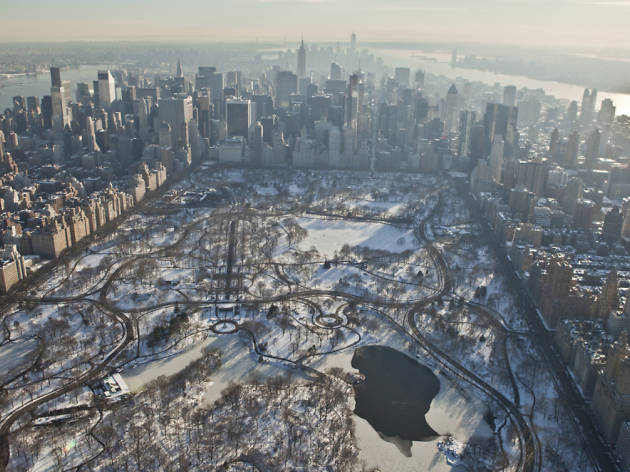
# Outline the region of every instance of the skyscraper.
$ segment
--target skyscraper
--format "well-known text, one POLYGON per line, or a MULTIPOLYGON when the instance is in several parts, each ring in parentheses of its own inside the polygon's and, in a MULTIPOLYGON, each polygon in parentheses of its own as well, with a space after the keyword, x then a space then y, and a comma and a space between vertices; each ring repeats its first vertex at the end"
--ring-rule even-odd
POLYGON ((290 71, 278 71, 275 82, 275 90, 276 108, 285 108, 289 106, 289 96, 293 93, 297 93, 297 76, 290 71))
POLYGON ((51 87, 61 87, 62 85, 61 81, 60 68, 56 67, 50 67, 51 83, 51 87))
POLYGON ((597 120, 599 124, 604 125, 610 124, 614 121, 616 110, 616 108, 613 103, 611 99, 607 98, 602 101, 600 110, 598 116, 597 120))
POLYGON ((357 37, 355 33, 353 32, 351 35, 351 50, 354 51, 356 50, 357 42, 357 37))
POLYGON ((178 143, 183 141, 183 137, 181 133, 183 123, 189 123, 193 116, 192 97, 183 97, 173 97, 159 100, 159 120, 166 123, 170 126, 172 135, 172 141, 174 148, 178 143))
POLYGON ((297 53, 297 73, 298 79, 303 79, 306 75, 306 53, 304 45, 304 40, 302 39, 300 46, 297 53))
POLYGON ((486 109, 484 116, 484 125, 486 137, 485 150, 485 155, 489 154, 491 145, 494 141, 495 135, 502 135, 504 140, 505 146, 504 157, 511 157, 518 142, 517 122, 518 116, 518 108, 494 103, 488 103, 486 109))
POLYGON ((458 93, 454 83, 452 84, 448 91, 446 98, 444 119, 445 123, 445 131, 448 133, 457 131, 458 111, 458 93))
POLYGON ((405 88, 409 87, 410 79, 410 69, 405 67, 396 67, 394 77, 400 86, 405 88))
POLYGON ((250 100, 242 100, 230 99, 226 101, 226 111, 227 131, 228 137, 241 136, 247 140, 249 136, 249 129, 251 128, 253 121, 252 104, 250 100))
POLYGON ((340 65, 334 62, 332 64, 331 62, 330 79, 333 80, 341 80, 342 76, 342 72, 341 67, 340 65))
POLYGON ((565 167, 570 168, 576 168, 579 153, 580 141, 580 137, 576 130, 568 138, 566 159, 564 163, 565 167))
POLYGON ((503 98, 503 105, 510 106, 516 106, 517 91, 516 86, 510 85, 504 87, 503 98))
POLYGON ((109 70, 102 71, 98 71, 98 94, 99 102, 100 106, 105 108, 109 107, 116 97, 115 92, 115 83, 114 79, 109 70))

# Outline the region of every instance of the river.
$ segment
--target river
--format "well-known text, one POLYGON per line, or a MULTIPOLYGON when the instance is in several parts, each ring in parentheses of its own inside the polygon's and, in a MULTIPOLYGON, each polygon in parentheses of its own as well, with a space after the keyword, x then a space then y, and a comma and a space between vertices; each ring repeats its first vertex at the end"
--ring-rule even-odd
MULTIPOLYGON (((501 86, 514 85, 519 89, 523 88, 534 89, 543 89, 546 94, 553 96, 557 99, 575 100, 580 104, 585 87, 560 82, 534 79, 523 76, 503 74, 487 71, 457 67, 452 67, 450 63, 450 52, 432 53, 419 50, 409 50, 378 48, 373 48, 372 51, 377 55, 383 57, 384 61, 391 66, 409 67, 413 69, 422 69, 431 74, 442 75, 451 79, 460 78, 470 81, 476 81, 491 85, 498 82, 501 86)), ((609 98, 615 103, 617 115, 630 115, 630 94, 614 93, 598 91, 597 110, 603 99, 609 98)))
MULTIPOLYGON (((0 80, 0 113, 7 108, 12 108, 13 104, 12 100, 14 96, 36 96, 40 98, 45 95, 50 95, 51 81, 49 72, 45 72, 32 76, 13 76, 5 80, 0 80)), ((76 83, 83 82, 90 84, 97 79, 97 74, 98 70, 106 69, 111 66, 103 65, 88 65, 73 69, 62 69, 61 74, 62 80, 70 82, 72 87, 72 100, 75 100, 76 83)))

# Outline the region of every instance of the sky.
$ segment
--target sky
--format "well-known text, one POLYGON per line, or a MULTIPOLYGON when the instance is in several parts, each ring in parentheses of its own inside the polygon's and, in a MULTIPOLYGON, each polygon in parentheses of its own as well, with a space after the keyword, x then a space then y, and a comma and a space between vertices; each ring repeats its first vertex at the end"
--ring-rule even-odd
POLYGON ((96 1, 74 0, 0 0, 0 41, 143 40, 280 40, 304 36, 312 41, 347 40, 351 31, 355 31, 360 39, 374 41, 425 41, 472 42, 545 46, 566 46, 602 48, 628 48, 628 26, 630 22, 630 0, 104 0, 96 1))

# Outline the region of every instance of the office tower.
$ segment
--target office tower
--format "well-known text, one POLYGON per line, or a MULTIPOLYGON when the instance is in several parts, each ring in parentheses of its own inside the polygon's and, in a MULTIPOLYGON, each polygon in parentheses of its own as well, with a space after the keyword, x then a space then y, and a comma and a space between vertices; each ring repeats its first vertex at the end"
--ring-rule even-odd
POLYGON ((195 86, 196 90, 201 90, 206 89, 210 91, 210 96, 212 101, 214 118, 220 118, 223 113, 223 101, 224 81, 223 74, 216 72, 216 67, 212 66, 199 66, 198 73, 195 78, 195 86))
POLYGON ((357 74, 353 74, 350 78, 347 89, 345 99, 345 125, 350 128, 356 129, 358 124, 359 102, 359 77, 357 74))
POLYGON ((565 158, 564 166, 568 168, 573 169, 577 167, 580 143, 580 137, 577 131, 573 131, 568 138, 566 160, 565 158))
POLYGON ((253 122, 252 109, 252 104, 250 100, 246 100, 228 99, 226 102, 226 113, 227 131, 228 137, 241 136, 247 140, 249 136, 249 130, 251 127, 253 122))
POLYGON ((594 129, 587 137, 586 142, 585 163, 587 168, 591 169, 595 169, 597 165, 597 160, 599 156, 599 152, 601 139, 601 134, 599 129, 594 129))
POLYGON ((448 91, 446 98, 445 111, 445 129, 447 133, 451 133, 457 131, 458 109, 458 93, 454 83, 452 84, 448 91))
POLYGON ((178 96, 159 100, 158 104, 159 108, 159 121, 169 124, 171 128, 172 141, 173 147, 179 146, 179 144, 184 138, 181 133, 183 123, 189 123, 193 116, 192 97, 178 96))
POLYGON ((576 177, 572 177, 568 181, 564 195, 563 206, 568 214, 572 216, 575 212, 578 200, 582 199, 584 192, 584 183, 580 178, 576 177))
POLYGON ((351 50, 354 51, 356 50, 357 42, 357 37, 355 33, 353 32, 351 35, 351 39, 350 43, 351 47, 351 50))
POLYGON ((289 105, 289 96, 292 94, 297 92, 297 76, 290 71, 279 71, 276 76, 275 85, 275 99, 277 108, 287 108, 289 105))
POLYGON ((410 69, 403 67, 395 67, 394 79, 398 82, 399 86, 404 88, 409 87, 410 77, 410 69))
POLYGON ((504 86, 503 97, 503 105, 509 106, 511 107, 516 106, 517 91, 516 87, 512 85, 504 86))
POLYGON ((560 146, 560 136, 558 128, 554 128, 550 138, 549 151, 552 158, 555 162, 558 162, 557 158, 558 150, 560 146))
POLYGON ((88 148, 90 152, 94 152, 101 151, 96 141, 96 135, 95 130, 94 121, 92 117, 88 116, 86 119, 86 128, 85 132, 87 139, 88 148))
POLYGON ((618 164, 614 164, 609 170, 608 175, 608 181, 607 196, 611 199, 620 199, 624 198, 630 194, 630 166, 618 164))
POLYGON ((517 122, 518 116, 518 108, 494 103, 488 103, 486 109, 484 116, 484 126, 486 139, 484 152, 486 156, 489 154, 491 143, 494 142, 495 135, 499 135, 503 136, 505 147, 504 156, 507 158, 512 157, 518 142, 517 122))
POLYGON ((546 186, 548 171, 547 165, 541 161, 521 161, 518 163, 517 174, 517 185, 523 185, 538 196, 542 195, 546 186))
POLYGON ((457 51, 455 48, 453 51, 452 49, 451 60, 451 67, 455 67, 457 63, 457 51))
POLYGON ((611 124, 614 120, 616 111, 616 108, 613 103, 611 99, 607 98, 602 101, 601 107, 598 116, 597 122, 601 125, 607 125, 611 124))
POLYGON ((576 121, 578 112, 578 106, 577 101, 571 101, 567 109, 567 113, 566 113, 564 121, 567 123, 565 124, 571 125, 576 121))
POLYGON ((224 86, 227 88, 231 88, 236 90, 239 95, 241 80, 241 71, 230 71, 226 73, 224 86))
POLYGON ((89 86, 89 84, 81 82, 82 83, 77 83, 76 98, 78 103, 86 103, 90 100, 91 96, 89 86))
POLYGON ((541 112, 541 102, 534 96, 531 95, 518 102, 518 106, 519 122, 526 124, 534 124, 539 120, 541 112))
POLYGON ((61 81, 60 68, 56 67, 50 67, 51 83, 51 87, 61 87, 62 85, 61 81))
POLYGON ((181 78, 183 77, 183 72, 181 62, 182 61, 178 59, 177 64, 176 73, 176 77, 181 78))
POLYGON ((597 89, 593 88, 591 91, 591 94, 589 107, 589 111, 591 115, 591 117, 594 113, 597 102, 597 97, 598 93, 597 89))
POLYGON ((415 84, 416 88, 420 88, 424 87, 425 75, 425 74, 423 70, 417 70, 415 74, 415 84))
POLYGON ((604 218, 603 235, 605 240, 610 244, 617 242, 620 238, 624 220, 623 214, 618 206, 614 206, 609 212, 607 212, 604 218))
POLYGON ((306 52, 303 39, 302 38, 300 46, 297 52, 297 75, 299 79, 306 77, 306 52))
POLYGON ((41 107, 42 111, 42 116, 43 126, 46 130, 52 128, 52 97, 49 95, 47 95, 42 97, 41 107))
POLYGON ((341 132, 337 126, 333 126, 329 129, 328 136, 328 143, 329 163, 329 167, 334 168, 339 168, 341 164, 341 132))
POLYGON ((476 116, 474 111, 463 111, 460 113, 459 128, 458 153, 458 157, 470 157, 471 149, 472 128, 476 116))
POLYGON ((489 161, 490 171, 492 180, 498 184, 502 183, 501 182, 503 162, 504 146, 504 141, 502 135, 496 135, 494 141, 492 145, 489 161))
POLYGON ((251 147, 251 161, 256 165, 261 165, 263 160, 264 144, 264 128, 261 122, 257 121, 254 126, 253 129, 251 147))
POLYGON ((586 123, 590 122, 593 118, 597 97, 597 90, 595 89, 590 90, 585 88, 583 95, 580 118, 582 122, 586 123))
POLYGON ((158 142, 160 146, 172 147, 172 133, 171 126, 165 122, 161 122, 158 133, 158 142))
POLYGON ((332 80, 341 80, 342 78, 342 71, 341 66, 334 62, 332 64, 331 62, 330 77, 328 77, 332 80))
MULTIPOLYGON (((630 197, 623 198, 622 208, 623 220, 624 222, 622 226, 622 237, 626 238, 630 238, 630 197)), ((630 297, 627 298, 630 300, 630 297)))
POLYGON ((198 101, 198 126, 200 134, 203 138, 210 138, 211 107, 211 98, 209 94, 205 93, 206 94, 199 95, 197 99, 198 101))
POLYGON ((253 119, 260 121, 260 119, 269 115, 273 114, 273 98, 268 95, 264 95, 253 95, 252 99, 255 106, 255 118, 253 119))
POLYGON ((62 128, 68 123, 66 109, 66 90, 63 85, 59 87, 51 87, 51 101, 53 126, 58 126, 62 128))
POLYGON ((98 91, 99 105, 104 108, 108 108, 115 99, 116 97, 116 90, 115 83, 114 79, 109 70, 102 71, 98 71, 98 91))

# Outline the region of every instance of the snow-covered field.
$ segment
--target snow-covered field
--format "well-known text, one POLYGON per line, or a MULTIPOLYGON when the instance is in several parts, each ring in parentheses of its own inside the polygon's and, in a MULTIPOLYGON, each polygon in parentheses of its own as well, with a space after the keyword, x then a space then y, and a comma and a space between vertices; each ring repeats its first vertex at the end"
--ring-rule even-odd
POLYGON ((303 250, 309 250, 314 246, 321 255, 330 258, 345 245, 354 246, 360 246, 375 250, 381 250, 395 253, 399 253, 408 250, 417 250, 418 246, 411 229, 400 229, 392 225, 372 222, 362 222, 312 217, 301 217, 297 219, 301 227, 308 231, 307 237, 300 243, 299 248, 303 250))

